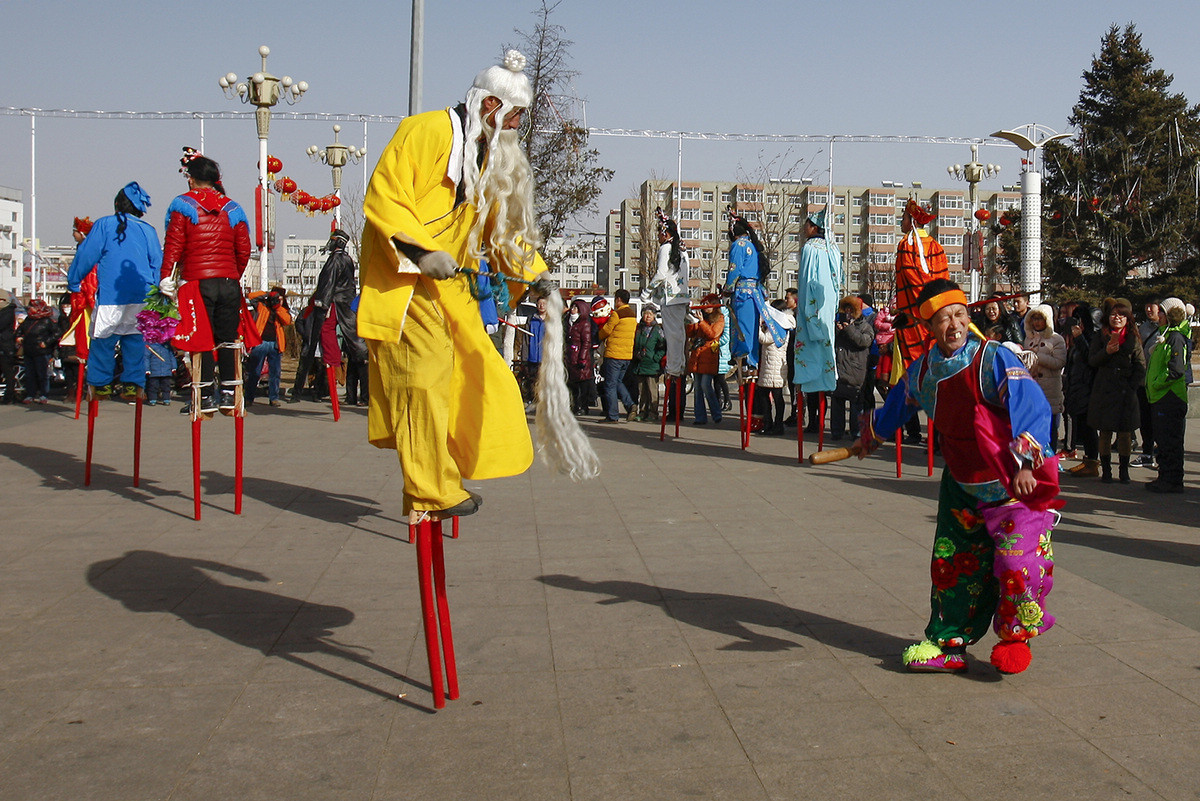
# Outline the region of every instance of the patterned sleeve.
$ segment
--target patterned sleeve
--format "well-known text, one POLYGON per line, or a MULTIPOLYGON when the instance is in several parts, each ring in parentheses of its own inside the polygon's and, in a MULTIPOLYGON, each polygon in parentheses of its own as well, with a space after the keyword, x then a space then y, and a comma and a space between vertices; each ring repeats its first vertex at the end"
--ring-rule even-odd
POLYGON ((1015 354, 1008 349, 989 342, 982 359, 983 393, 986 400, 1007 409, 1013 433, 1010 451, 1014 457, 1036 469, 1040 467, 1045 457, 1053 455, 1049 445, 1050 437, 1051 410, 1044 393, 1015 354))

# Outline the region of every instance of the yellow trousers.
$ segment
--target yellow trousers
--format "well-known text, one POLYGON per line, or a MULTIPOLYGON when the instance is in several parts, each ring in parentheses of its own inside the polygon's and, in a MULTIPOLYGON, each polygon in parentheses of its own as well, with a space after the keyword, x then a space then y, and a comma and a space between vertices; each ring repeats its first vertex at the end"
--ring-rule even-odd
POLYGON ((396 449, 404 479, 404 513, 447 509, 469 498, 462 479, 486 479, 520 474, 532 461, 532 446, 517 383, 483 329, 476 307, 463 282, 439 282, 431 288, 424 279, 415 281, 399 343, 368 340, 370 357, 368 437, 376 447, 396 449))

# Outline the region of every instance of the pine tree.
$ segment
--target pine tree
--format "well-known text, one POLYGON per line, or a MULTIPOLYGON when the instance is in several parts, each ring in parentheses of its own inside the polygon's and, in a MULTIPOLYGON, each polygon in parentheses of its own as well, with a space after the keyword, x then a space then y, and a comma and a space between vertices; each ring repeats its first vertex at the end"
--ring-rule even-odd
POLYGON ((570 48, 573 42, 565 37, 565 27, 551 22, 550 17, 561 1, 550 3, 544 0, 534 14, 537 21, 531 32, 515 31, 521 38, 520 48, 528 60, 527 70, 535 97, 526 115, 525 149, 536 180, 535 203, 538 224, 544 238, 560 236, 567 221, 581 214, 594 211, 603 185, 613 177, 613 171, 598 164, 599 152, 588 147, 588 131, 573 115, 571 84, 578 73, 570 68, 570 48))
POLYGON ((1141 267, 1157 275, 1174 275, 1196 271, 1197 219, 1196 177, 1200 156, 1200 111, 1181 94, 1169 92, 1173 76, 1155 67, 1133 24, 1122 29, 1114 24, 1102 38, 1100 53, 1093 57, 1091 68, 1083 73, 1084 86, 1068 121, 1078 131, 1072 139, 1047 145, 1044 159, 1046 223, 1043 232, 1048 285, 1087 289, 1102 295, 1139 288, 1129 283, 1141 267))

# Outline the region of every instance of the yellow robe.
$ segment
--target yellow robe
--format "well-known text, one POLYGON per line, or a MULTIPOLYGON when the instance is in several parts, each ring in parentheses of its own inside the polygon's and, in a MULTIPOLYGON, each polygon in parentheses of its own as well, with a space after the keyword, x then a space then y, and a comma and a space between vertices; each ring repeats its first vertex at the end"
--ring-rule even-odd
MULTIPOLYGON (((425 419, 402 421, 387 413, 385 393, 394 387, 371 387, 368 439, 378 447, 397 448, 405 471, 407 497, 410 472, 419 466, 404 464, 406 451, 432 462, 452 458, 462 478, 483 479, 517 475, 531 466, 533 451, 517 381, 483 328, 477 301, 471 296, 465 275, 442 281, 426 278, 392 243, 392 237, 427 250, 445 250, 462 266, 477 269, 479 263, 468 254, 468 235, 477 212, 468 201, 455 207, 456 186, 451 176, 452 155, 459 157, 450 109, 414 115, 402 121, 375 168, 365 197, 361 263, 362 295, 358 312, 358 334, 369 341, 413 347, 410 340, 401 341, 407 317, 417 314, 441 314, 445 320, 408 320, 427 331, 447 330, 453 362, 448 386, 428 402, 449 411, 444 442, 426 442, 431 435, 425 419), (423 287, 421 302, 413 304, 414 288, 423 287), (397 438, 418 438, 418 442, 398 443, 397 438)), ((495 268, 531 280, 547 266, 536 253, 531 272, 489 261, 495 268)), ((443 354, 419 346, 416 360, 445 358, 443 354)), ((442 414, 412 406, 407 414, 442 418, 442 414)), ((431 473, 449 465, 429 464, 431 473)), ((415 507, 444 508, 432 502, 415 507)), ((373 358, 382 345, 372 345, 373 358)))

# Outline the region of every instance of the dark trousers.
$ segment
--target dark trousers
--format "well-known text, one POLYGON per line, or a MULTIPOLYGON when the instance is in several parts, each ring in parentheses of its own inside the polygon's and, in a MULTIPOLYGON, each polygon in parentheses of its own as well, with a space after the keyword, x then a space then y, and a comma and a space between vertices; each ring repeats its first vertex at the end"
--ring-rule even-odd
POLYGON ((1077 446, 1082 446, 1085 459, 1098 459, 1098 434, 1096 429, 1090 428, 1087 423, 1087 413, 1069 415, 1071 426, 1071 447, 1072 451, 1077 446))
POLYGON ((3 401, 5 403, 15 403, 17 399, 16 379, 17 367, 17 358, 14 353, 0 351, 0 372, 3 376, 5 387, 3 401))
POLYGON ((1139 388, 1138 395, 1140 418, 1140 433, 1142 440, 1142 454, 1152 456, 1154 452, 1155 442, 1154 415, 1152 411, 1150 402, 1146 393, 1145 386, 1139 388))
POLYGON ((49 364, 50 358, 48 354, 38 353, 31 353, 24 356, 25 371, 24 380, 26 398, 34 399, 47 396, 49 384, 49 364))
POLYGON ((171 398, 171 386, 173 379, 169 374, 168 376, 147 376, 145 391, 147 400, 156 402, 168 402, 171 398))
POLYGON ((784 393, 783 388, 766 388, 759 385, 756 389, 756 398, 762 398, 761 406, 757 401, 755 406, 760 406, 759 410, 763 416, 764 430, 782 431, 784 415, 784 393))
POLYGON ((1151 409, 1154 419, 1153 428, 1156 439, 1158 467, 1158 482, 1172 486, 1182 486, 1184 479, 1184 440, 1187 410, 1187 403, 1170 391, 1165 396, 1151 405, 1151 409))
POLYGON ((369 399, 368 378, 368 362, 364 361, 348 360, 346 368, 346 404, 352 404, 367 403, 369 399))
MULTIPOLYGON (((238 336, 242 298, 241 290, 237 281, 229 278, 210 278, 199 280, 199 290, 211 325, 214 341, 218 345, 235 342, 238 336)), ((216 362, 222 381, 231 381, 235 379, 238 354, 235 348, 218 348, 216 362)), ((212 353, 204 352, 201 358, 201 381, 207 383, 214 380, 214 361, 212 353)))
POLYGON ((861 390, 850 399, 839 398, 830 393, 828 397, 827 406, 830 416, 830 431, 832 436, 839 437, 845 435, 847 430, 846 411, 847 403, 849 407, 849 434, 853 437, 857 437, 859 433, 859 418, 863 409, 861 390))

